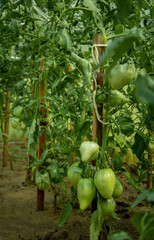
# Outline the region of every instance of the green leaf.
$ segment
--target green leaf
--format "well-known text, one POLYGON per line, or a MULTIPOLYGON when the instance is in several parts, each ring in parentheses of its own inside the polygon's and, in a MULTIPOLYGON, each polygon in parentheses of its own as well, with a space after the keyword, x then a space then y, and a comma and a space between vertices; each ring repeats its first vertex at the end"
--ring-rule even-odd
POLYGON ((99 236, 101 229, 102 225, 102 221, 100 221, 99 212, 97 209, 96 211, 94 211, 91 218, 90 231, 90 240, 97 240, 99 236))
POLYGON ((108 61, 111 56, 112 58, 112 62, 108 67, 108 71, 109 71, 115 66, 118 61, 125 53, 129 51, 129 49, 133 46, 134 42, 138 41, 139 37, 137 34, 130 33, 129 35, 119 37, 114 40, 113 41, 110 47, 108 47, 106 52, 100 57, 99 61, 100 61, 98 66, 96 67, 104 66, 108 61))
POLYGON ((66 222, 70 215, 72 211, 72 207, 70 203, 71 202, 69 202, 65 204, 63 208, 62 213, 58 227, 59 226, 60 227, 61 226, 66 222))
POLYGON ((123 158, 124 156, 122 152, 118 152, 120 153, 117 153, 115 157, 113 159, 113 165, 117 171, 121 170, 121 169, 123 165, 123 158))
POLYGON ((71 56, 72 60, 80 66, 82 67, 84 77, 86 78, 88 84, 89 82, 90 84, 90 82, 92 75, 92 68, 91 63, 87 60, 83 58, 82 58, 73 52, 72 51, 71 56))
POLYGON ((122 133, 128 137, 132 134, 134 133, 134 124, 133 120, 129 117, 123 116, 118 116, 117 119, 118 124, 120 125, 121 131, 122 133))
POLYGON ((88 8, 93 11, 97 12, 101 12, 100 11, 97 7, 96 0, 84 0, 83 4, 88 8))
POLYGON ((138 100, 142 102, 142 103, 146 103, 150 104, 154 106, 154 78, 153 80, 150 76, 146 75, 143 75, 145 76, 140 76, 136 79, 135 84, 135 94, 138 100))
POLYGON ((154 214, 150 212, 137 212, 133 215, 132 220, 134 226, 140 234, 140 239, 143 239, 150 240, 154 239, 153 235, 154 229, 154 214))
POLYGON ((78 141, 80 141, 82 137, 84 137, 87 133, 91 125, 91 121, 85 121, 83 125, 78 133, 79 134, 77 138, 78 141))
POLYGON ((146 137, 142 132, 138 131, 137 131, 135 135, 135 138, 134 143, 132 147, 133 153, 135 153, 138 158, 140 158, 146 148, 147 148, 148 144, 148 139, 147 141, 146 137))
POLYGON ((123 0, 116 0, 116 4, 118 9, 118 11, 123 18, 127 17, 130 13, 131 4, 130 0, 125 0, 125 4, 123 4, 123 0))
POLYGON ((148 190, 147 190, 140 194, 139 196, 134 202, 131 206, 130 208, 134 208, 135 207, 139 204, 144 200, 146 200, 150 202, 154 202, 154 189, 150 189, 148 190))
POLYGON ((120 34, 124 31, 124 25, 120 24, 118 24, 115 26, 114 33, 117 34, 115 35, 120 34))
POLYGON ((115 139, 118 144, 120 147, 121 148, 125 147, 127 144, 126 140, 124 135, 120 132, 119 134, 115 136, 115 139))
POLYGON ((65 27, 64 29, 61 29, 58 34, 58 35, 60 39, 60 43, 63 48, 69 50, 71 50, 72 46, 72 44, 70 36, 67 31, 65 27))
POLYGON ((127 178, 128 182, 138 191, 141 192, 145 191, 144 190, 140 185, 133 177, 131 173, 125 172, 124 173, 124 174, 127 178))
POLYGON ((132 238, 125 232, 120 230, 118 231, 117 231, 113 233, 109 236, 109 240, 131 240, 132 238))

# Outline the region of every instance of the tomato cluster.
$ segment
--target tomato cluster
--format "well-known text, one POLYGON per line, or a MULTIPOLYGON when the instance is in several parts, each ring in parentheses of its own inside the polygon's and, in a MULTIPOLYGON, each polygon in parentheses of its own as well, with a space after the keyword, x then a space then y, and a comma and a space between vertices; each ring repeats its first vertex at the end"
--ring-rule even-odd
MULTIPOLYGON (((68 172, 68 178, 73 187, 77 192, 78 202, 79 200, 80 209, 83 210, 87 209, 88 207, 96 197, 96 195, 99 196, 103 219, 107 219, 110 215, 111 216, 115 209, 116 204, 114 198, 120 197, 122 195, 123 191, 123 187, 121 183, 117 177, 115 175, 114 171, 110 168, 106 168, 100 169, 94 172, 93 177, 92 176, 90 170, 88 175, 84 174, 85 169, 80 166, 79 162, 76 162, 69 167, 68 172)), ((92 166, 87 162, 94 160, 98 157, 99 151, 99 146, 97 143, 90 141, 86 141, 81 144, 80 148, 81 158, 83 163, 85 163, 86 161, 87 166, 92 166)))

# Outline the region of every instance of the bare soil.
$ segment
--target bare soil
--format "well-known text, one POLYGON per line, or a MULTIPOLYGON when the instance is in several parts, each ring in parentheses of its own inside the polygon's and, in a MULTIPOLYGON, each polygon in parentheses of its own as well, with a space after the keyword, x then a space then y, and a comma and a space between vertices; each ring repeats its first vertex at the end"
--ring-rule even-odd
MULTIPOLYGON (((25 143, 20 144, 17 142, 14 144, 9 145, 12 160, 13 170, 11 170, 9 162, 7 167, 2 168, 2 144, 0 144, 0 240, 77 240, 89 240, 89 228, 90 224, 91 210, 89 209, 83 213, 80 212, 78 208, 74 209, 68 220, 62 227, 58 227, 59 222, 62 210, 62 202, 57 198, 57 208, 56 213, 53 209, 53 204, 54 200, 53 193, 46 191, 45 194, 45 207, 44 211, 36 211, 36 204, 37 188, 32 184, 24 187, 26 172, 27 158, 27 148, 25 143)), ((131 211, 130 206, 139 194, 127 181, 124 175, 120 173, 119 177, 123 184, 124 188, 124 192, 122 196, 116 200, 116 212, 119 218, 118 220, 114 219, 109 219, 113 230, 125 230, 134 240, 138 240, 138 234, 132 225, 131 218, 135 211, 146 211, 148 208, 144 203, 132 210, 131 211)))

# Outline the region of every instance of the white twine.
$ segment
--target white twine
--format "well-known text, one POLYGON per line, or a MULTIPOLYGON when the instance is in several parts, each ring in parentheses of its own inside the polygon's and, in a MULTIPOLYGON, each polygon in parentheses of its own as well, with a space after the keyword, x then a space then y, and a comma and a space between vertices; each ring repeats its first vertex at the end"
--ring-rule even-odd
POLYGON ((96 65, 97 64, 98 64, 99 62, 98 57, 99 59, 99 54, 97 46, 98 47, 107 47, 107 44, 94 44, 92 47, 92 55, 96 65), (95 55, 96 55, 94 58, 94 48, 95 50, 95 55))
MULTIPOLYGON (((100 70, 101 69, 96 69, 98 70, 95 70, 93 74, 93 78, 95 83, 95 90, 93 92, 93 103, 98 121, 105 125, 112 124, 108 122, 104 122, 100 119, 100 115, 99 115, 97 106, 96 102, 96 98, 97 84, 97 74, 100 70)), ((97 47, 107 47, 107 44, 94 44, 92 48, 92 53, 93 59, 96 65, 97 64, 99 63, 99 53, 97 47), (94 48, 95 50, 95 57, 94 54, 94 48)))

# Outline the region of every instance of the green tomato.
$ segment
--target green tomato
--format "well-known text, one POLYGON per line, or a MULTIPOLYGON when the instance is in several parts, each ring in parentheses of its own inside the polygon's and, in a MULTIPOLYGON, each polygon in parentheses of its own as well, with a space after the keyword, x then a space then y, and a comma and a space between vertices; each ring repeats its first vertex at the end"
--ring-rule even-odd
POLYGON ((12 118, 11 119, 11 127, 15 129, 20 130, 21 128, 21 123, 20 123, 18 118, 14 117, 12 118))
POLYGON ((98 191, 104 199, 110 199, 112 196, 115 186, 116 178, 114 173, 112 169, 108 168, 104 169, 102 169, 95 172, 94 178, 94 182, 96 187, 98 191))
POLYGON ((119 106, 119 105, 127 103, 129 100, 129 99, 125 97, 122 93, 116 90, 112 90, 110 91, 109 100, 109 104, 114 107, 115 106, 119 106))
POLYGON ((124 32, 124 25, 120 24, 117 24, 115 27, 114 31, 115 35, 119 34, 123 32, 124 32))
POLYGON ((110 73, 109 80, 111 84, 112 89, 119 89, 125 86, 126 85, 127 85, 134 79, 135 75, 135 68, 134 64, 130 64, 126 63, 122 65, 118 65, 113 68, 110 73))
POLYGON ((116 204, 113 198, 112 197, 109 199, 103 199, 100 204, 102 211, 102 216, 105 220, 106 219, 110 216, 111 216, 115 209, 116 205, 116 204))
POLYGON ((76 191, 77 189, 77 185, 79 181, 82 177, 82 169, 77 166, 79 165, 77 162, 73 164, 69 167, 67 174, 68 178, 70 182, 74 188, 76 191))
POLYGON ((52 162, 51 158, 47 158, 45 161, 45 163, 49 164, 53 163, 52 162))
POLYGON ((105 95, 101 90, 100 88, 97 92, 96 98, 96 102, 99 104, 105 103, 104 102, 106 97, 106 93, 105 95))
POLYGON ((117 177, 116 176, 116 181, 114 191, 112 195, 112 197, 117 198, 121 196, 123 192, 123 187, 121 183, 117 177))
POLYGON ((99 145, 97 143, 90 141, 85 141, 81 144, 80 149, 80 151, 83 163, 84 162, 86 162, 94 160, 98 157, 99 151, 99 145))
POLYGON ((79 180, 77 187, 77 195, 79 202, 80 208, 81 210, 85 210, 90 204, 94 199, 96 195, 96 189, 93 178, 83 178, 79 180))
POLYGON ((23 109, 21 106, 18 106, 14 108, 13 111, 13 115, 18 118, 20 118, 21 114, 21 113, 23 109))

